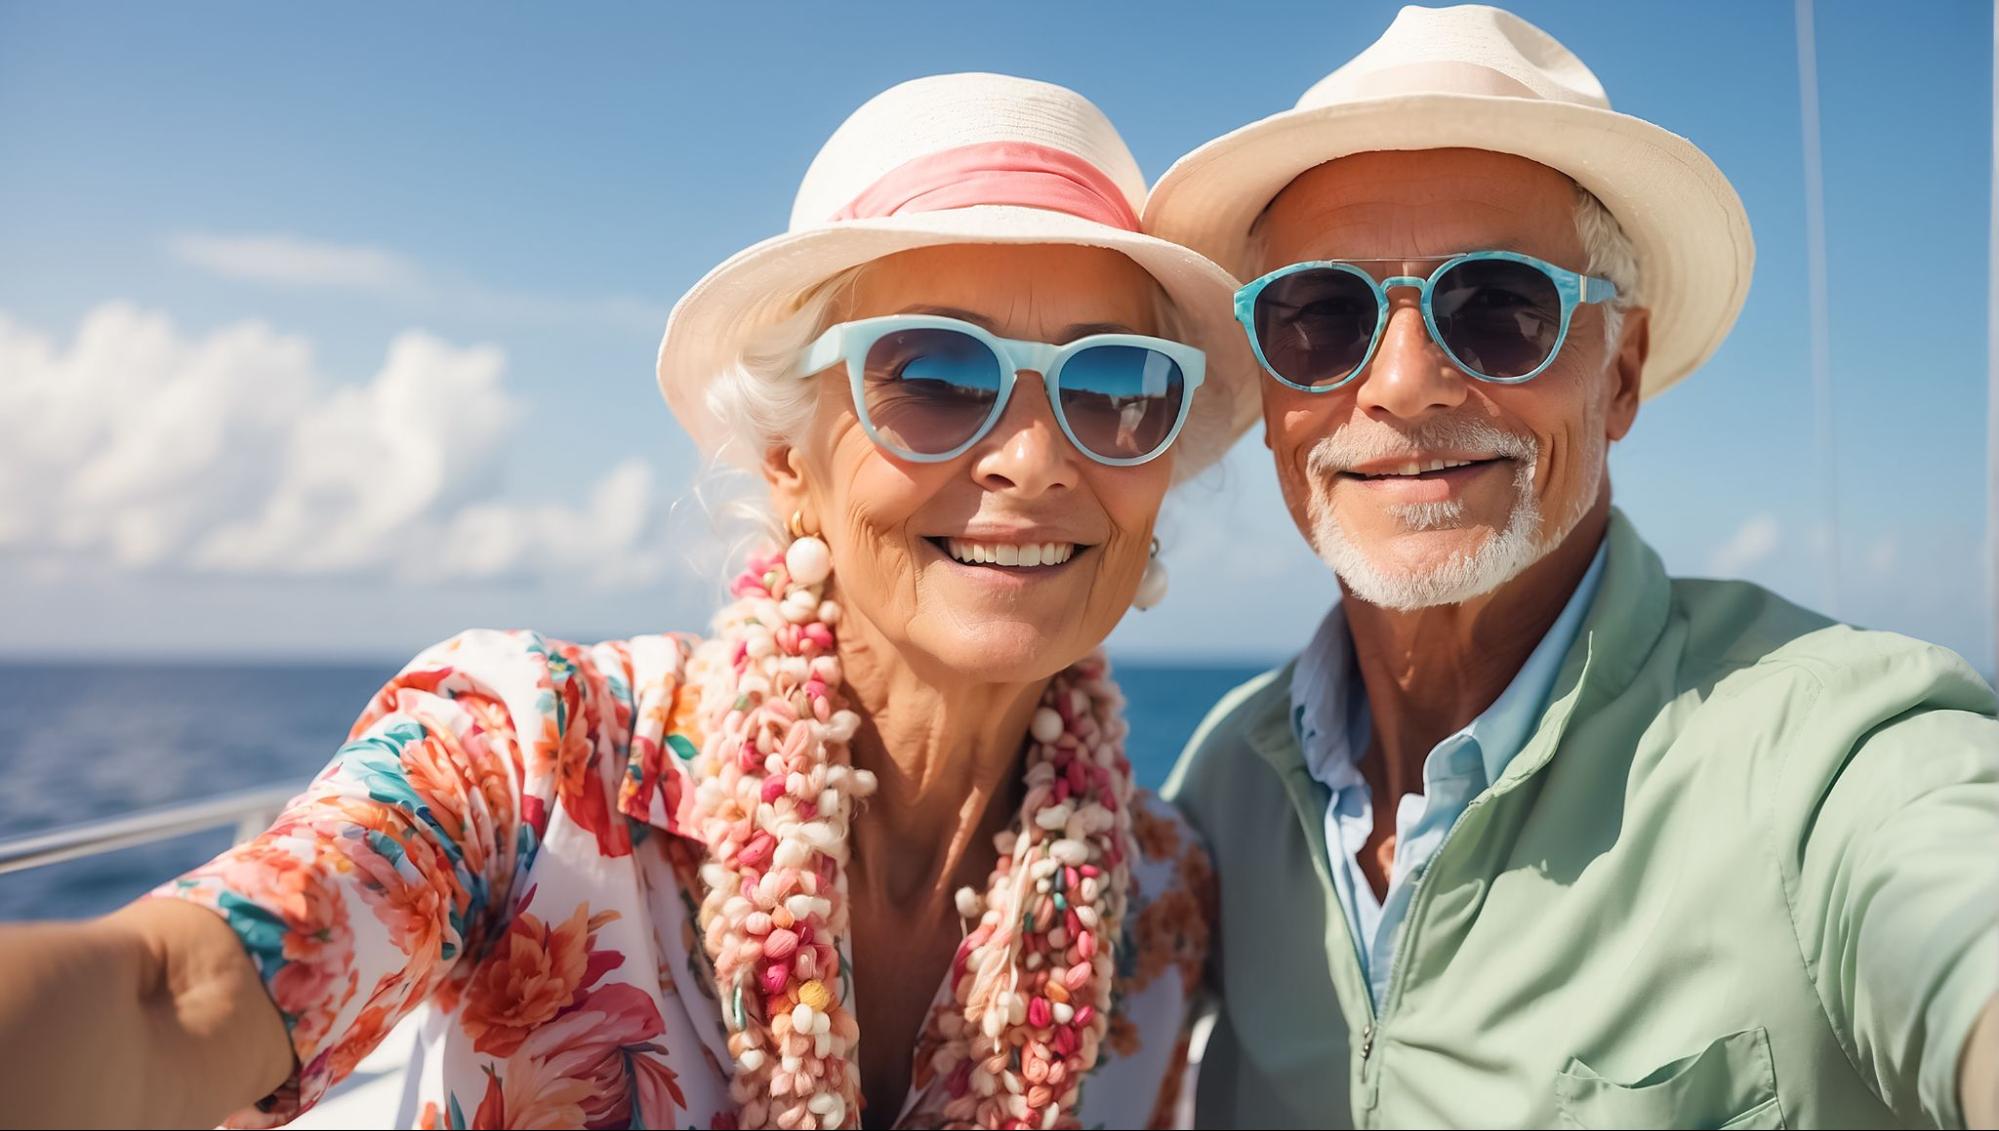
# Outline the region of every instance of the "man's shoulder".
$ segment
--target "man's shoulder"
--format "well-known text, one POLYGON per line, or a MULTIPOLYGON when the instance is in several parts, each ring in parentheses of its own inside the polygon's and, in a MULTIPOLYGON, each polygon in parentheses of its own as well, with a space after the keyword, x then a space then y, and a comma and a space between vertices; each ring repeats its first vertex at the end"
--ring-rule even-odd
POLYGON ((1679 658, 1684 680, 1706 688, 1715 706, 1751 699, 1860 700, 1873 703, 1886 715, 1921 709, 1954 709, 1990 715, 1995 710, 1994 691, 1963 657, 1942 646, 1895 632, 1865 628, 1837 621, 1751 582, 1677 578, 1672 581, 1673 615, 1684 632, 1679 658))
POLYGON ((1288 661, 1238 685, 1223 695, 1209 711, 1190 739, 1182 758, 1183 767, 1191 760, 1215 756, 1226 756, 1251 744, 1255 735, 1285 717, 1288 709, 1291 672, 1295 661, 1288 661))
POLYGON ((1216 800, 1223 784, 1248 778, 1268 778, 1267 763, 1257 748, 1287 737, 1291 674, 1295 661, 1288 661, 1231 689, 1215 704, 1190 738, 1160 795, 1197 819, 1203 802, 1216 800))

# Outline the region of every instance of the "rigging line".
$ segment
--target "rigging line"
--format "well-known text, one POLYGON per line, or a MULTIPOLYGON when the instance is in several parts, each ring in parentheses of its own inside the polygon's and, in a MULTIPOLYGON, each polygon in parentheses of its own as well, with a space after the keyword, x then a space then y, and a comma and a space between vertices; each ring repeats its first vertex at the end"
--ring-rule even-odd
POLYGON ((1841 606, 1841 547, 1832 394, 1828 272, 1819 90, 1813 0, 1795 0, 1795 18, 1803 139, 1815 437, 1821 486, 1825 544, 1820 555, 1824 564, 1828 614, 1838 618, 1841 606))
POLYGON ((1992 633, 1992 673, 1999 677, 1999 0, 1995 0, 1993 30, 1993 148, 1991 217, 1989 223, 1988 282, 1988 433, 1987 536, 1990 564, 1987 629, 1992 633))

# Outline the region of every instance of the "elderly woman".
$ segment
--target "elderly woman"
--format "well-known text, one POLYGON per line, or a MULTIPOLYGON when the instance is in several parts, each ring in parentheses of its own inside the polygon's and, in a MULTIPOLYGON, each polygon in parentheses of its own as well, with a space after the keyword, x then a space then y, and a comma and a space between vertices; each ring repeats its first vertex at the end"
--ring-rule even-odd
POLYGON ((584 647, 519 632, 470 632, 422 654, 374 699, 331 765, 267 832, 105 920, 0 933, 0 1087, 11 1117, 56 1122, 280 1124, 311 1105, 410 1012, 427 1007, 406 1117, 427 1126, 1133 1126, 1155 1121, 1177 1092, 1186 997, 1205 955, 1205 859, 1178 821, 1133 792, 1117 690, 1097 647, 1130 604, 1164 589, 1151 529, 1168 485, 1217 454, 1247 421, 1250 365, 1227 321, 1232 280, 1203 258, 1135 231, 1140 173, 1102 113, 1069 90, 995 75, 954 75, 904 84, 869 102, 835 132, 804 178, 789 230, 711 271, 675 308, 660 353, 659 382, 681 423, 710 453, 761 472, 782 546, 750 557, 707 639, 661 635, 584 647))

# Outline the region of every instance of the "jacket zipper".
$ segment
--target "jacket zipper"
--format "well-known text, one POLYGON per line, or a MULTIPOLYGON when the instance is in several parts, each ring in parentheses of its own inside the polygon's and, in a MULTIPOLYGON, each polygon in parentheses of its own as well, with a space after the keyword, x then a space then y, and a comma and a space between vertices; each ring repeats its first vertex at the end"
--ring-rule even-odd
MULTIPOLYGON (((1493 782, 1469 803, 1453 822, 1422 873, 1412 881, 1410 905, 1390 952, 1390 979, 1388 993, 1379 1011, 1374 1010, 1370 986, 1367 998, 1371 1020, 1362 1031, 1361 1062, 1362 1083, 1367 1089, 1366 1105, 1371 1121, 1376 1112, 1378 1076, 1370 1072, 1372 1049, 1379 1032, 1398 1006, 1408 975, 1405 964, 1398 960, 1403 938, 1419 923, 1426 907, 1427 883, 1462 828, 1472 816, 1500 795, 1499 782, 1493 782)), ((1548 717, 1545 710, 1540 727, 1516 755, 1516 761, 1547 729, 1548 717)), ((1565 711, 1555 727, 1557 742, 1567 719, 1565 711)), ((1588 674, 1587 660, 1577 682, 1578 692, 1588 674)), ((1552 749, 1534 768, 1536 772, 1554 755, 1552 749)))
MULTIPOLYGON (((1409 909, 1388 956, 1391 966, 1388 993, 1379 1012, 1374 1012, 1371 994, 1368 1002, 1373 1020, 1362 1029, 1360 1051, 1364 1083, 1371 1085, 1372 1081, 1367 1071, 1376 1037, 1398 1004, 1407 975, 1405 963, 1399 961, 1402 938, 1419 919, 1425 907, 1426 882, 1466 821, 1494 795, 1488 790, 1473 800, 1451 825, 1428 864, 1412 882, 1409 909)), ((1368 1108, 1374 1106, 1371 1087, 1368 1108)))
MULTIPOLYGON (((1476 811, 1482 807, 1493 794, 1488 790, 1472 801, 1453 823, 1420 875, 1412 883, 1409 910, 1403 921, 1403 930, 1397 935, 1406 934, 1411 925, 1419 922, 1428 886, 1426 882, 1444 856, 1458 831, 1476 811)), ((1384 1021, 1398 1003, 1407 974, 1406 965, 1398 960, 1401 940, 1399 936, 1389 956, 1391 964, 1389 990, 1379 1017, 1384 1021)))

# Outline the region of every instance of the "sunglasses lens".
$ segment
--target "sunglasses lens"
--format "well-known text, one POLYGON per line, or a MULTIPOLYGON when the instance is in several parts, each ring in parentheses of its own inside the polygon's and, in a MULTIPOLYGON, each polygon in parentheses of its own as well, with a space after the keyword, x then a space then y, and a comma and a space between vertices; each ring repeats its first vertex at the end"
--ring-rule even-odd
POLYGON ((1558 345, 1562 327, 1562 302, 1553 280, 1538 268, 1508 260, 1471 260, 1450 269, 1437 280, 1432 292, 1432 312, 1440 338, 1459 363, 1476 375, 1500 379, 1518 378, 1533 372, 1550 358, 1558 345))
POLYGON ((1308 387, 1335 385, 1353 374, 1366 357, 1380 318, 1380 307, 1370 283, 1352 272, 1330 268, 1312 268, 1286 275, 1265 286, 1256 298, 1253 315, 1257 344, 1267 365, 1285 381, 1308 387))
POLYGON ((865 358, 863 387, 865 412, 878 437, 892 447, 913 455, 942 455, 973 439, 990 415, 1001 391, 1001 364, 990 348, 964 332, 935 328, 915 328, 886 333, 871 346, 865 358))
POLYGON ((1058 373, 1058 395, 1064 419, 1078 444, 1092 454, 1104 459, 1129 460, 1155 455, 1169 442, 1187 396, 1185 376, 1177 362, 1161 351, 1134 345, 1104 345, 1087 347, 1066 359, 1058 373))

